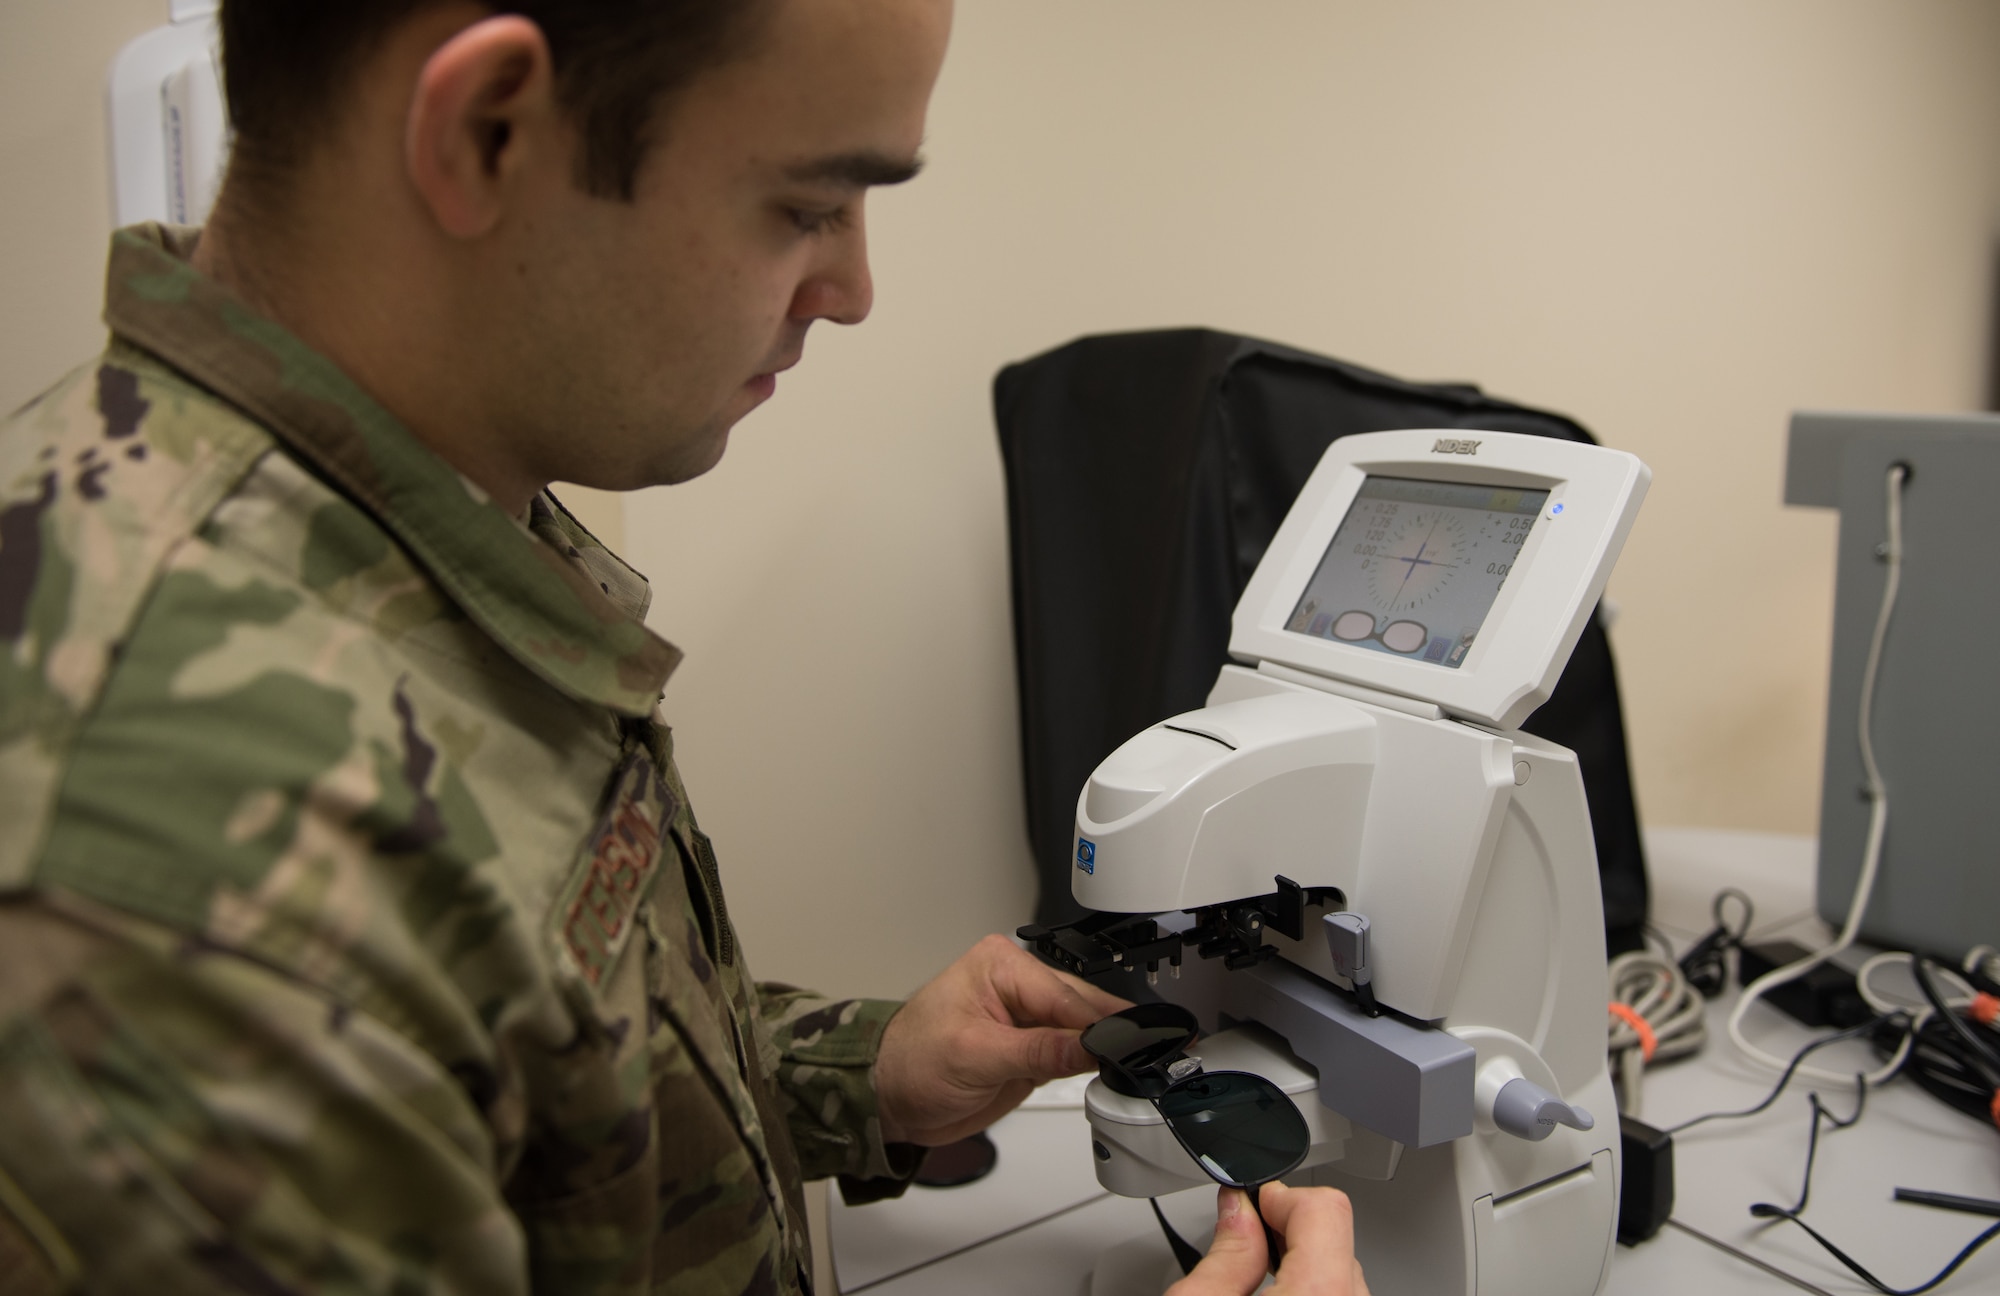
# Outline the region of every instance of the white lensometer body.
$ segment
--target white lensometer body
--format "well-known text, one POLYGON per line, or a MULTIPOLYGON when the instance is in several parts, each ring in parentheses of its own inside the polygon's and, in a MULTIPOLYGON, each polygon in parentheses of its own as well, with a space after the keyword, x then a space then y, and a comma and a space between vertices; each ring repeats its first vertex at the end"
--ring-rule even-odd
MULTIPOLYGON (((1314 1147, 1291 1181, 1335 1184, 1355 1201, 1359 1254, 1374 1290, 1444 1296, 1590 1296, 1600 1285, 1616 1229, 1619 1137, 1605 1050, 1606 964, 1599 883, 1587 805, 1575 755, 1516 728, 1549 694, 1616 559, 1651 475, 1629 454, 1535 437, 1455 430, 1356 434, 1333 443, 1280 529, 1234 614, 1230 655, 1204 707, 1134 736, 1099 766, 1078 801, 1074 896, 1099 914, 1069 929, 1023 929, 1043 953, 1078 970, 1170 964, 1160 992, 1194 1010, 1211 1033, 1191 1050, 1211 1069, 1255 1070, 1291 1092, 1307 1119, 1314 1147)), ((1103 1185, 1126 1196, 1153 1196, 1208 1182, 1144 1100, 1122 1097, 1095 1081, 1085 1099, 1103 1185)))

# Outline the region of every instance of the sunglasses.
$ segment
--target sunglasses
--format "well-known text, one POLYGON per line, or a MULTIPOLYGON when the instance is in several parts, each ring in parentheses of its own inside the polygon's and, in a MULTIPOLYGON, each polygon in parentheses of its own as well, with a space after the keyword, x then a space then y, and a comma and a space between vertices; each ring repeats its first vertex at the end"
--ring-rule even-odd
MULTIPOLYGON (((1298 1168, 1310 1149, 1310 1134, 1304 1118, 1289 1096, 1264 1077, 1241 1071, 1202 1072, 1200 1061, 1185 1054, 1200 1033, 1194 1015, 1178 1005, 1150 1002, 1105 1017, 1083 1031, 1080 1043, 1100 1065, 1100 1076, 1112 1091, 1150 1101, 1187 1154, 1216 1182, 1245 1191, 1262 1221, 1257 1195, 1262 1186, 1298 1168)), ((1185 1270, 1192 1250, 1168 1228, 1168 1236, 1185 1270)), ((1278 1240, 1266 1225, 1271 1260, 1275 1266, 1280 1250, 1278 1240)))

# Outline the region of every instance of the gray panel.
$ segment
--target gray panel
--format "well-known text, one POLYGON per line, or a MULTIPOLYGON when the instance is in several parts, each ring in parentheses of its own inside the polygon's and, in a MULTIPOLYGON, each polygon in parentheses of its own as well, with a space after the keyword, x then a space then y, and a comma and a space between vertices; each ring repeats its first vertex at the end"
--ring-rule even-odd
POLYGON ((1856 731, 1862 673, 1887 571, 1875 551, 1886 535, 1884 480, 1890 464, 1904 461, 1913 470, 1904 492, 1904 562, 1901 589, 1886 643, 1874 706, 1875 751, 1890 797, 1882 869, 1861 931, 1871 943, 1958 957, 1973 944, 2000 940, 2000 756, 1993 744, 2000 731, 2000 688, 1995 671, 2000 645, 2000 570, 1996 570, 1995 521, 2000 518, 2000 418, 1848 417, 1839 457, 1837 502, 1840 512, 1835 617, 1820 825, 1818 909, 1836 926, 1845 919, 1865 847, 1869 815, 1856 731))
POLYGON ((1792 417, 1788 437, 1783 501, 1786 505, 1834 508, 1838 506, 1839 468, 1841 453, 1856 415, 1797 412, 1792 417))
POLYGON ((1427 1147, 1472 1134, 1475 1052, 1470 1046, 1440 1029, 1413 1026, 1391 1016, 1369 1017, 1318 979, 1279 959, 1222 977, 1220 1010, 1233 1018, 1255 1021, 1283 1035, 1296 1055, 1318 1070, 1323 1104, 1354 1122, 1409 1147, 1427 1147))
POLYGON ((1985 430, 2000 432, 2000 417, 1953 415, 1922 415, 1813 411, 1794 412, 1789 429, 1784 487, 1784 504, 1838 509, 1841 503, 1842 461, 1849 441, 1856 437, 1875 438, 1933 434, 1954 436, 1969 429, 1976 435, 1985 430))

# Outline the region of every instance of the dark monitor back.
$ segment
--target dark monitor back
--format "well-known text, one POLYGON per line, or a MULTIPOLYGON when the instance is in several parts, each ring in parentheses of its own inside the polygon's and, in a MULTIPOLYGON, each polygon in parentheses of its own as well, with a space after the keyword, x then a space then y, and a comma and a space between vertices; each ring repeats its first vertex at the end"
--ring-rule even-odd
MULTIPOLYGON (((1081 915, 1067 885, 1077 795, 1098 763, 1133 733, 1202 704, 1227 656, 1231 612, 1276 530, 1327 445, 1351 433, 1418 427, 1491 429, 1590 442, 1590 435, 1570 418, 1489 397, 1470 385, 1413 383, 1276 344, 1201 328, 1087 337, 1002 370, 995 383, 995 407, 1007 477, 1014 621, 1029 832, 1041 885, 1036 921, 1053 926, 1081 915)), ((1593 615, 1551 699, 1523 727, 1578 753, 1589 802, 1611 949, 1637 948, 1647 910, 1647 886, 1615 674, 1603 627, 1593 615)))

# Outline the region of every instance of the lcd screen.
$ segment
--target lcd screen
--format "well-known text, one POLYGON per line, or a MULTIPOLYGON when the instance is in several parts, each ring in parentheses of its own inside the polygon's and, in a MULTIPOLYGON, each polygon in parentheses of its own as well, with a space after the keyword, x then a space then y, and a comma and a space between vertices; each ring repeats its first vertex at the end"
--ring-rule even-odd
POLYGON ((1286 624, 1288 631, 1453 669, 1463 663, 1548 498, 1548 491, 1372 476, 1367 476, 1286 624))

